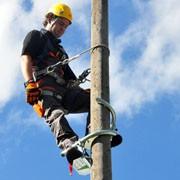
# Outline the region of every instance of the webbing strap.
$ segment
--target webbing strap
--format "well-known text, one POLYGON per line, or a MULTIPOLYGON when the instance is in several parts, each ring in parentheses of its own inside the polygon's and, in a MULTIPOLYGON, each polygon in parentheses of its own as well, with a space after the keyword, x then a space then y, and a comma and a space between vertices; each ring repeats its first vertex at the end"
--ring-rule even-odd
POLYGON ((48 74, 53 77, 54 79, 55 77, 56 82, 61 85, 65 85, 66 83, 64 79, 59 76, 56 72, 52 72, 48 74))
POLYGON ((48 74, 50 76, 54 78, 55 78, 56 82, 61 85, 64 85, 66 83, 64 79, 60 77, 57 73, 52 71, 53 72, 48 72, 47 69, 48 68, 41 70, 33 72, 33 77, 34 81, 36 81, 40 79, 44 76, 48 74))
POLYGON ((60 100, 62 100, 62 96, 61 95, 49 90, 42 90, 41 95, 46 96, 52 96, 60 100))

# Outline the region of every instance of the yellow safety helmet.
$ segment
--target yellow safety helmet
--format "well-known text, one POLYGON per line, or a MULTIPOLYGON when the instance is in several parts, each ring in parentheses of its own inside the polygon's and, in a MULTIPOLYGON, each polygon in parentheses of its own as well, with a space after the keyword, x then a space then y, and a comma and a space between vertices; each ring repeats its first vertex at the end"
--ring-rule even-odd
POLYGON ((72 22, 72 12, 70 7, 65 4, 60 3, 56 3, 58 4, 54 4, 49 10, 48 13, 52 13, 57 16, 59 17, 63 17, 67 19, 71 22, 72 22))

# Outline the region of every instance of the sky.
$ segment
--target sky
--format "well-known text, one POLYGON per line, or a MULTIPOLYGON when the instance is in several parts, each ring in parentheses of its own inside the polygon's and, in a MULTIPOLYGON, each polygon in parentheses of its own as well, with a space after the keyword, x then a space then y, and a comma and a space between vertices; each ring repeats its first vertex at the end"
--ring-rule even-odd
MULTIPOLYGON (((166 180, 180 180, 180 174, 180 83, 180 25, 179 21, 180 17, 180 0, 132 0, 109 0, 109 41, 110 55, 109 59, 110 67, 110 94, 111 104, 115 109, 117 117, 117 127, 123 138, 123 143, 119 146, 112 149, 112 168, 113 180, 145 180, 157 180, 161 179, 166 180)), ((24 179, 29 180, 36 180, 40 179, 47 180, 53 179, 54 180, 64 179, 69 180, 89 180, 90 176, 79 176, 75 171, 72 177, 69 175, 67 162, 64 158, 60 157, 60 151, 56 146, 54 138, 49 129, 42 119, 38 118, 29 105, 25 103, 23 80, 20 68, 20 57, 23 39, 27 33, 33 29, 38 29, 42 28, 42 22, 45 14, 50 6, 58 1, 52 0, 14 0, 8 1, 4 0, 0 0, 0 15, 1 19, 0 38, 0 145, 0 180, 20 180, 24 179)), ((90 47, 91 21, 91 0, 64 0, 63 2, 71 6, 73 13, 73 22, 62 38, 62 44, 70 56, 75 55, 90 47)), ((85 122, 86 114, 76 115, 67 115, 67 117, 70 123, 81 138, 84 134, 85 122)), ((90 55, 88 54, 69 64, 77 75, 90 66, 90 55)), ((91 87, 89 82, 81 87, 91 87)))

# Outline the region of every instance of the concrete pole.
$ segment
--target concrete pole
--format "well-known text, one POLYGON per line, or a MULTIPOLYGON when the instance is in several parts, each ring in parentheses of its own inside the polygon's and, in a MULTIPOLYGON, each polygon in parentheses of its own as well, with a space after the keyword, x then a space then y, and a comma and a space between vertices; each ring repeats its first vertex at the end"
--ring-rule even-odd
MULTIPOLYGON (((96 98, 99 97, 109 102, 109 60, 108 37, 108 0, 92 0, 92 7, 91 30, 91 47, 98 45, 104 45, 98 47, 94 49, 91 55, 91 130, 89 131, 93 132, 96 130, 105 129, 109 128, 110 115, 108 111, 101 105, 97 104, 96 98)), ((92 154, 93 162, 91 174, 91 180, 112 180, 111 160, 111 156, 110 137, 108 136, 102 136, 96 139, 92 147, 92 154)))

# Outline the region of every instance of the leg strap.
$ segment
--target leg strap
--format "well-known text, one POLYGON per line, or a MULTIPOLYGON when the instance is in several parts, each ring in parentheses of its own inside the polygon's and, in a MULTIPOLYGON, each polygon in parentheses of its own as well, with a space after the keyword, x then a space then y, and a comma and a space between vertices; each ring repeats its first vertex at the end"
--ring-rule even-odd
POLYGON ((42 91, 41 95, 46 96, 52 96, 60 100, 62 100, 62 96, 59 94, 53 91, 47 90, 42 90, 42 91))

